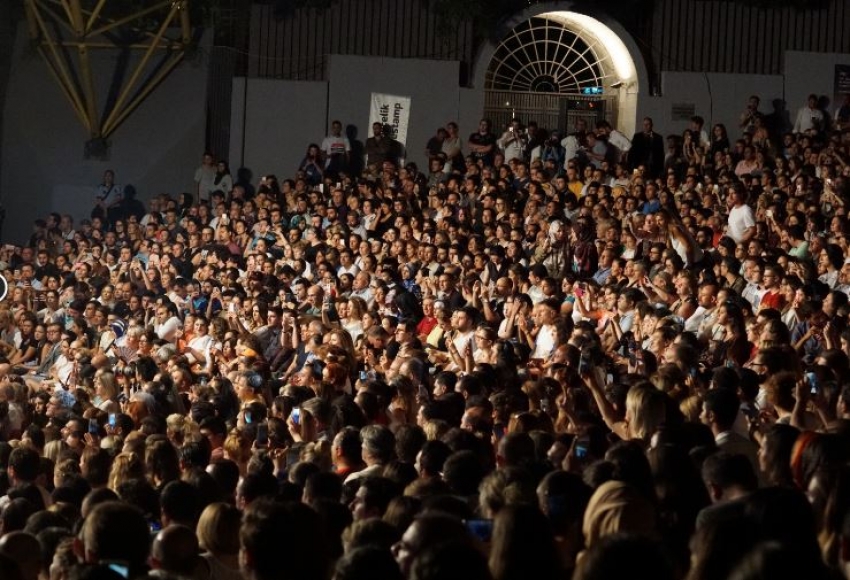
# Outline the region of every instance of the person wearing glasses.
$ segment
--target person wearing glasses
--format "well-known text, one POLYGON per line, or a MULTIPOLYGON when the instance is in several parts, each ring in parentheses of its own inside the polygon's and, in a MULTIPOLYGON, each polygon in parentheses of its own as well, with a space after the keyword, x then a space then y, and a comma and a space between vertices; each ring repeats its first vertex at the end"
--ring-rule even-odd
POLYGON ((473 352, 473 360, 475 364, 486 364, 495 365, 497 361, 497 351, 495 345, 497 337, 497 333, 492 327, 485 325, 481 325, 475 330, 474 340, 475 348, 473 352))

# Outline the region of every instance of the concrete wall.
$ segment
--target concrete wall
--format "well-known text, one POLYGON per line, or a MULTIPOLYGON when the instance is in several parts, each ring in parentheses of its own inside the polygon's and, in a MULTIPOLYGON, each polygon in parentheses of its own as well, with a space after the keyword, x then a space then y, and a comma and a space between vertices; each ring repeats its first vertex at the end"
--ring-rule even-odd
MULTIPOLYGON (((411 96, 411 124, 408 139, 408 158, 423 166, 425 144, 436 128, 451 120, 457 120, 465 139, 475 128, 483 112, 484 92, 480 87, 458 88, 456 62, 342 56, 334 55, 330 61, 327 83, 250 79, 247 110, 242 108, 245 101, 244 81, 238 78, 234 85, 230 165, 236 167, 242 155, 243 117, 247 119, 247 138, 245 142, 245 162, 257 175, 273 171, 280 175, 292 175, 310 141, 320 141, 330 120, 337 119, 357 127, 359 141, 368 138, 369 97, 372 91, 411 96)), ((711 73, 662 72, 662 91, 660 97, 639 93, 635 110, 621 111, 633 119, 620 119, 620 124, 628 125, 646 116, 653 117, 657 130, 663 134, 682 133, 689 121, 674 118, 674 108, 693 106, 694 113, 705 118, 708 127, 716 123, 724 123, 732 137, 739 134, 737 123, 750 95, 758 95, 762 100, 761 111, 771 113, 773 100, 785 101, 790 120, 809 92, 832 96, 834 64, 850 63, 850 56, 788 52, 785 75, 742 75, 711 73)))
POLYGON ((830 114, 842 103, 833 103, 835 65, 850 65, 850 54, 801 52, 797 51, 786 51, 785 56, 785 95, 791 115, 791 121, 794 121, 797 110, 805 105, 809 94, 814 93, 820 96, 827 96, 831 104, 830 114))
POLYGON ((426 143, 435 133, 437 128, 458 119, 460 95, 458 84, 459 63, 452 61, 438 61, 415 59, 374 58, 351 56, 333 55, 330 59, 328 76, 330 84, 328 111, 329 120, 338 119, 345 124, 353 123, 359 130, 359 139, 364 142, 371 134, 371 129, 368 125, 371 93, 376 92, 411 97, 410 124, 407 141, 408 159, 423 167, 426 160, 424 152, 426 143))
MULTIPOLYGON (((142 201, 159 192, 177 193, 189 189, 204 147, 206 86, 206 70, 203 57, 181 63, 171 74, 110 138, 111 148, 109 161, 85 160, 83 153, 87 135, 41 58, 30 46, 25 27, 19 27, 10 77, 10 89, 5 102, 1 146, 3 172, 0 184, 0 199, 8 212, 2 233, 4 240, 22 241, 30 234, 32 221, 50 211, 69 213, 78 221, 89 214, 93 205, 94 191, 105 169, 115 169, 119 184, 134 184, 142 201)), ((116 53, 94 51, 92 63, 101 107, 115 65, 116 53)), ((210 43, 202 42, 202 49, 210 43)))
POLYGON ((243 165, 251 169, 255 177, 272 172, 281 177, 291 177, 303 158, 309 143, 319 143, 327 133, 330 121, 339 119, 345 126, 353 125, 356 129, 356 139, 362 143, 370 136, 369 113, 371 92, 379 92, 411 97, 410 126, 407 142, 407 159, 425 167, 424 146, 438 127, 464 116, 461 126, 470 132, 481 114, 483 94, 458 88, 458 63, 412 59, 394 59, 334 55, 330 57, 328 82, 308 82, 267 79, 248 79, 247 92, 244 78, 234 79, 231 122, 230 161, 232 167, 243 165))
POLYGON ((478 89, 465 89, 460 89, 460 102, 457 123, 458 121, 460 133, 465 141, 470 133, 476 130, 484 109, 484 94, 482 90, 478 89))
POLYGON ((247 79, 243 77, 234 79, 233 88, 230 141, 230 166, 234 169, 243 166, 251 170, 256 181, 261 175, 272 173, 283 179, 294 175, 306 152, 308 144, 312 142, 319 144, 325 134, 325 125, 327 102, 327 82, 313 82, 285 81, 270 79, 247 79))
POLYGON ((738 135, 738 118, 746 106, 749 95, 759 95, 762 103, 761 110, 767 114, 771 111, 770 104, 773 99, 783 97, 783 77, 778 75, 756 75, 708 74, 673 72, 664 71, 662 75, 662 96, 656 97, 640 95, 637 112, 638 118, 649 116, 653 118, 657 130, 663 134, 681 133, 689 126, 687 121, 673 119, 673 105, 693 104, 696 115, 704 117, 708 130, 713 124, 722 123, 727 127, 730 137, 738 135))
MULTIPOLYGON (((679 121, 672 118, 673 106, 679 104, 694 104, 696 114, 703 116, 708 124, 724 123, 732 136, 739 134, 737 123, 750 95, 758 95, 761 100, 761 111, 766 114, 774 112, 774 101, 783 108, 786 121, 792 124, 799 108, 805 105, 807 96, 812 93, 827 97, 833 101, 835 64, 850 65, 850 54, 819 53, 786 51, 784 75, 759 75, 707 74, 662 71, 662 96, 658 97, 640 95, 637 117, 652 116, 660 133, 679 133, 687 127, 687 121, 679 121)), ((830 102, 830 114, 839 103, 830 102)))

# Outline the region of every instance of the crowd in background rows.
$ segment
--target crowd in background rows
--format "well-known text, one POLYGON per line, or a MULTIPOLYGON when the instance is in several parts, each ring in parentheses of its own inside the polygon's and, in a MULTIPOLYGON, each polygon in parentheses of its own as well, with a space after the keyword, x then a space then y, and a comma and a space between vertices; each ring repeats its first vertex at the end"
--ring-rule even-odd
POLYGON ((698 580, 843 577, 850 548, 850 258, 847 220, 850 100, 828 115, 813 95, 788 128, 762 114, 753 96, 733 132, 695 116, 683 135, 660 136, 648 117, 630 138, 603 119, 581 120, 564 132, 514 120, 497 135, 486 119, 465 140, 450 122, 427 142, 428 168, 403 162, 404 150, 388 128, 376 123, 362 151, 354 150, 336 120, 321 143, 312 144, 292 177, 252 177, 207 154, 195 174, 195 192, 153 195, 145 205, 107 170, 88 220, 53 213, 35 222, 29 243, 0 249, 8 291, 0 308, 0 578, 118 578, 511 580, 526 578, 641 578, 698 580))

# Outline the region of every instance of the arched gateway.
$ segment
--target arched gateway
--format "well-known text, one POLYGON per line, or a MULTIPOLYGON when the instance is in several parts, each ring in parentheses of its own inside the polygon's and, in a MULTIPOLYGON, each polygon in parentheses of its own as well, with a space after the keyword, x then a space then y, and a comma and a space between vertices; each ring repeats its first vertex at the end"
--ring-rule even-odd
POLYGON ((523 121, 534 120, 542 127, 571 130, 579 117, 592 122, 604 118, 628 135, 634 130, 638 90, 641 78, 645 78, 640 57, 630 37, 615 23, 569 10, 546 10, 545 5, 538 5, 536 13, 526 12, 511 21, 497 44, 489 45, 480 53, 476 68, 476 84, 483 80, 485 116, 490 117, 496 130, 506 126, 512 116, 519 116, 523 121))

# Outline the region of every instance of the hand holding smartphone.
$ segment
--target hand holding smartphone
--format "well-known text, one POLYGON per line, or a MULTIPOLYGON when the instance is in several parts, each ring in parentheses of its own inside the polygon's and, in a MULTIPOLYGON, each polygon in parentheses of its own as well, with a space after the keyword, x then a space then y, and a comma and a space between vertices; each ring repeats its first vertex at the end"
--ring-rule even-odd
POLYGON ((818 379, 816 373, 812 372, 805 373, 806 381, 810 388, 810 393, 813 395, 817 394, 819 388, 819 384, 818 379))
POLYGON ((268 444, 268 425, 265 423, 261 423, 257 425, 256 438, 256 444, 259 446, 264 446, 268 444))

